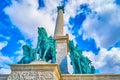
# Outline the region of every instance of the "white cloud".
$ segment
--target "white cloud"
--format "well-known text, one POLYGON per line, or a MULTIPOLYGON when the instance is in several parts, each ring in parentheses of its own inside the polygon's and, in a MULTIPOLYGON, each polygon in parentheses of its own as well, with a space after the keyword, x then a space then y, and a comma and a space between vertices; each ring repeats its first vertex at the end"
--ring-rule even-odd
POLYGON ((72 17, 74 18, 77 13, 78 15, 77 10, 79 9, 80 5, 80 4, 87 3, 89 1, 87 0, 69 0, 65 8, 65 12, 64 16, 65 18, 64 19, 65 25, 66 23, 68 27, 74 27, 70 25, 69 22, 69 18, 72 17))
POLYGON ((5 47, 6 45, 7 47, 8 42, 7 41, 4 41, 0 42, 0 50, 3 50, 1 49, 5 47))
POLYGON ((120 73, 120 66, 119 68, 120 64, 120 54, 119 56, 120 52, 120 48, 113 48, 109 51, 108 51, 104 48, 102 48, 99 53, 98 55, 94 55, 94 53, 90 52, 84 52, 83 54, 89 58, 92 62, 94 64, 95 68, 100 70, 100 73, 120 73))
MULTIPOLYGON (((14 25, 18 26, 19 28, 24 34, 25 35, 28 37, 33 38, 31 39, 36 39, 37 37, 37 27, 45 27, 49 35, 53 35, 55 26, 55 22, 54 18, 56 17, 57 11, 56 7, 58 4, 56 0, 52 1, 46 0, 45 3, 46 4, 48 5, 43 9, 39 10, 38 9, 38 5, 37 0, 23 0, 23 1, 19 3, 15 1, 13 1, 13 5, 9 7, 8 6, 5 10, 6 14, 8 14, 12 21, 14 25)), ((33 44, 35 44, 35 41, 33 41, 33 44)))
MULTIPOLYGON (((76 13, 77 14, 76 10, 78 10, 80 5, 80 4, 87 3, 91 6, 90 7, 92 10, 97 12, 97 15, 98 16, 94 16, 95 14, 87 16, 87 19, 84 21, 83 26, 83 30, 85 31, 84 38, 88 38, 90 37, 94 38, 97 43, 98 46, 107 48, 114 45, 120 38, 118 34, 120 34, 119 28, 120 29, 118 22, 119 23, 120 23, 120 19, 118 18, 120 13, 120 10, 118 6, 113 3, 115 1, 113 0, 102 0, 98 1, 94 0, 69 0, 65 8, 64 21, 67 26, 72 27, 69 23, 69 18, 71 17, 75 17, 76 13), (98 17, 99 16, 101 17, 98 17)), ((38 1, 36 0, 23 0, 23 1, 19 3, 15 1, 13 1, 13 5, 11 7, 7 7, 5 10, 5 11, 10 17, 13 23, 19 27, 19 28, 24 34, 25 35, 33 39, 33 44, 36 44, 37 36, 37 28, 38 26, 42 26, 45 27, 48 32, 49 35, 53 35, 55 26, 55 22, 57 15, 57 7, 59 3, 59 0, 49 1, 51 0, 46 0, 45 3, 46 7, 40 10, 36 9, 38 8, 38 1)), ((71 32, 67 31, 63 31, 69 34, 71 32)))
POLYGON ((9 74, 11 72, 9 64, 10 65, 12 62, 13 64, 13 59, 7 56, 4 56, 0 51, 0 74, 9 74))
POLYGON ((14 53, 18 56, 14 57, 15 63, 19 61, 20 61, 23 56, 23 49, 21 47, 20 50, 19 50, 14 53))
POLYGON ((26 45, 26 42, 24 40, 20 40, 16 43, 21 44, 21 46, 26 45))
POLYGON ((11 72, 11 70, 6 68, 1 68, 0 70, 0 74, 10 74, 11 72))
MULTIPOLYGON (((12 58, 8 57, 9 56, 4 56, 1 52, 2 49, 7 46, 8 42, 7 41, 3 41, 1 42, 0 43, 0 74, 9 74, 10 72, 9 64, 13 63, 13 62, 12 58)), ((3 36, 2 35, 2 37, 3 37, 3 36)))
POLYGON ((2 35, 1 33, 0 36, 1 37, 5 39, 8 40, 10 39, 10 37, 2 35))
POLYGON ((91 6, 93 10, 97 12, 97 14, 94 14, 94 13, 90 15, 89 14, 83 24, 83 30, 85 31, 84 36, 84 38, 88 38, 90 37, 94 38, 97 43, 97 45, 101 47, 108 48, 112 46, 119 40, 120 40, 120 36, 117 34, 120 34, 120 27, 119 25, 120 21, 119 17, 120 17, 119 13, 120 15, 120 9, 114 2, 113 4, 113 0, 109 1, 111 0, 105 0, 107 1, 102 0, 98 1, 92 0, 94 1, 90 3, 90 8, 91 6))
MULTIPOLYGON (((14 24, 18 26, 19 28, 26 36, 31 38, 34 39, 33 42, 34 45, 36 43, 37 35, 37 28, 38 26, 42 26, 45 27, 49 35, 53 35, 55 27, 56 20, 57 16, 57 6, 59 5, 60 1, 58 0, 52 0, 54 1, 46 0, 44 1, 46 6, 43 9, 39 10, 38 9, 38 0, 24 0, 19 3, 15 1, 13 1, 13 5, 11 6, 6 8, 5 10, 6 14, 8 14, 11 19, 13 23, 14 24)), ((79 9, 79 5, 83 3, 87 2, 87 0, 72 0, 74 1, 69 0, 65 8, 64 20, 65 24, 69 24, 68 21, 69 23, 69 19, 72 15, 73 18, 76 14, 76 10, 79 9)), ((69 35, 70 32, 67 32, 69 35)), ((66 30, 65 32, 64 30, 65 34, 66 32, 66 30)))
MULTIPOLYGON (((12 63, 13 62, 12 58, 11 58, 7 56, 4 56, 0 51, 0 64, 9 63, 12 63)), ((1 66, 2 65, 0 65, 0 66, 1 66)))

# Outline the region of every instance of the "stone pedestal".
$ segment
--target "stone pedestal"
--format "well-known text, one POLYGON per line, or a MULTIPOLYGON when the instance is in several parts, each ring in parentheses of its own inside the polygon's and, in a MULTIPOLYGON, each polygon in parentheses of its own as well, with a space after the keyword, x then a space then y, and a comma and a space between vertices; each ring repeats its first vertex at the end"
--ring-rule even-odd
POLYGON ((67 60, 68 48, 68 42, 69 38, 67 34, 66 36, 56 36, 54 37, 57 43, 56 49, 57 53, 56 54, 56 61, 58 64, 60 68, 62 74, 67 74, 68 72, 67 60))
POLYGON ((41 62, 43 63, 36 62, 38 63, 34 62, 37 64, 21 64, 11 65, 11 74, 7 75, 0 75, 0 80, 120 80, 120 74, 61 74, 60 72, 60 68, 59 70, 58 64, 52 64, 41 62))
POLYGON ((43 64, 44 63, 40 64, 21 64, 11 65, 11 71, 12 71, 7 80, 60 80, 61 76, 60 71, 57 64, 47 64, 49 63, 43 64))

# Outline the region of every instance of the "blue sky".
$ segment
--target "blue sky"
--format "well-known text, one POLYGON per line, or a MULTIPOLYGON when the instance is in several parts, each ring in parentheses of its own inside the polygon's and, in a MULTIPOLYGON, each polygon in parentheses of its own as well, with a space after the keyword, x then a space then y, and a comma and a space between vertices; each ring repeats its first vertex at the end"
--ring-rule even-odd
POLYGON ((37 27, 40 26, 45 27, 49 35, 53 35, 55 27, 55 25, 57 14, 57 7, 61 1, 64 6, 65 6, 64 21, 64 34, 69 34, 70 38, 70 40, 74 40, 74 43, 79 45, 79 47, 83 50, 83 54, 88 57, 92 62, 96 69, 96 73, 101 73, 99 74, 105 73, 120 74, 120 22, 120 1, 118 0, 67 0, 0 0, 0 74, 3 74, 10 73, 10 69, 9 64, 14 64, 21 59, 22 55, 22 48, 21 48, 24 44, 28 44, 33 47, 37 46, 36 45, 37 37, 37 27))

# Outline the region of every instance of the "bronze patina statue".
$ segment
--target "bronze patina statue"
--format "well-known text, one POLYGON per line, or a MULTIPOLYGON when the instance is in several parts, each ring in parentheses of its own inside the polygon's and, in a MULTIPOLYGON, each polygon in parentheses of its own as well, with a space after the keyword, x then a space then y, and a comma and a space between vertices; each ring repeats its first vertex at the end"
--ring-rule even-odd
POLYGON ((17 63, 20 64, 27 64, 35 60, 36 55, 35 54, 35 50, 33 49, 31 49, 31 47, 27 45, 25 45, 21 48, 23 48, 23 58, 17 63))
POLYGON ((38 26, 38 38, 37 45, 36 49, 33 49, 27 45, 24 45, 23 48, 23 58, 17 63, 20 64, 27 64, 31 62, 36 60, 40 61, 44 61, 49 62, 47 61, 51 60, 51 63, 55 63, 56 61, 56 42, 54 38, 50 36, 49 38, 47 35, 47 34, 46 30, 42 27, 39 28, 38 26), (40 56, 37 56, 38 55, 40 56))
POLYGON ((77 44, 75 47, 73 41, 69 41, 69 45, 68 46, 70 53, 71 65, 72 63, 73 69, 73 74, 89 74, 94 73, 95 69, 94 66, 91 65, 91 61, 86 57, 82 55, 82 50, 80 49, 79 48, 77 44))
POLYGON ((36 50, 39 55, 39 59, 37 60, 41 60, 49 62, 47 61, 51 60, 51 63, 55 63, 56 61, 56 42, 54 38, 50 36, 49 38, 47 35, 47 33, 45 29, 43 28, 38 28, 38 39, 37 46, 36 50))
MULTIPOLYGON (((50 36, 49 38, 46 31, 43 27, 41 27, 39 28, 38 26, 38 38, 37 45, 35 49, 32 49, 30 46, 26 45, 23 46, 23 58, 17 63, 20 64, 28 64, 32 62, 33 61, 43 61, 47 62, 51 60, 51 63, 55 63, 56 61, 56 42, 54 38, 50 36)), ((75 47, 73 41, 69 41, 68 47, 70 52, 70 55, 71 63, 73 67, 73 73, 76 74, 89 74, 94 73, 95 69, 94 66, 91 65, 91 61, 86 57, 82 55, 82 51, 78 46, 77 44, 75 47)))

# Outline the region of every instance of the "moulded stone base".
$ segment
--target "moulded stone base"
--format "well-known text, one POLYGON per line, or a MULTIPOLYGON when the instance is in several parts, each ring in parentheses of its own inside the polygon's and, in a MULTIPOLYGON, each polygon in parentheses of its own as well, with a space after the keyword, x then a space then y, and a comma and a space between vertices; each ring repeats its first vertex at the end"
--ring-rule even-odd
POLYGON ((120 74, 61 74, 60 72, 60 68, 59 70, 58 64, 44 63, 45 62, 39 63, 38 61, 35 65, 35 63, 33 64, 21 64, 11 65, 11 74, 8 75, 10 76, 6 75, 0 75, 0 80, 120 80, 120 74))
POLYGON ((120 80, 120 74, 64 74, 63 76, 62 74, 62 79, 65 80, 120 80))
POLYGON ((60 71, 57 64, 47 64, 49 63, 45 64, 41 63, 43 64, 21 64, 11 65, 11 69, 12 71, 7 80, 60 80, 61 77, 60 72, 60 71))
POLYGON ((9 75, 10 74, 0 74, 0 80, 7 80, 7 79, 9 75))

